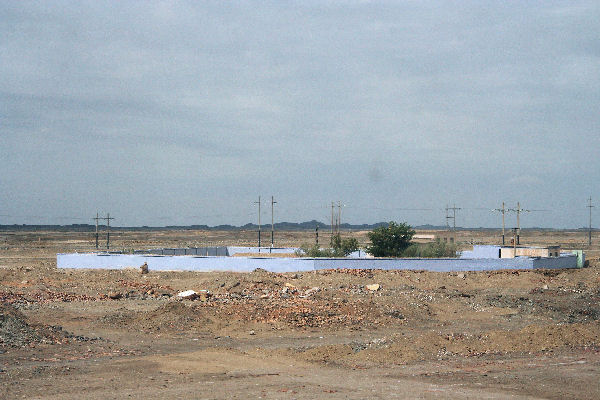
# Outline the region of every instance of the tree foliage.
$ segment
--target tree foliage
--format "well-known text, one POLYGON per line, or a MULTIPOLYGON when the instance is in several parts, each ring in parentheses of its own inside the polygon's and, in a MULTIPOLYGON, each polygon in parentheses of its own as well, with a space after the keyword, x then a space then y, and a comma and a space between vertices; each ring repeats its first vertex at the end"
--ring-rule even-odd
POLYGON ((339 252, 344 255, 342 256, 347 256, 352 253, 358 250, 359 248, 359 244, 357 239, 355 238, 346 238, 341 241, 341 245, 339 249, 339 252))
POLYGON ((298 256, 315 257, 344 257, 359 249, 359 245, 356 238, 351 238, 341 239, 340 234, 333 235, 331 242, 331 248, 320 248, 317 244, 311 245, 303 244, 296 253, 298 256))
POLYGON ((298 250, 296 250, 296 255, 302 257, 333 257, 333 252, 331 248, 321 248, 316 244, 312 245, 306 244, 302 244, 298 250))
POLYGON ((377 228, 367 234, 372 244, 367 248, 367 252, 375 257, 401 257, 406 249, 410 246, 412 237, 415 233, 411 226, 405 223, 397 223, 393 221, 388 223, 388 225, 377 228))
POLYGON ((453 258, 457 257, 457 246, 453 243, 442 242, 439 238, 435 242, 424 244, 413 243, 403 252, 403 257, 435 258, 440 258, 444 257, 453 258))

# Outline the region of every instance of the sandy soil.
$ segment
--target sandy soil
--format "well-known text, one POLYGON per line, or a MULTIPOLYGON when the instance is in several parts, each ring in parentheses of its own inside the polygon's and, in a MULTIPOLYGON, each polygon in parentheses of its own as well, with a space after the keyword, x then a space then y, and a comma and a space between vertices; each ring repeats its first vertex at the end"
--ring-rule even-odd
MULTIPOLYGON (((57 270, 54 257, 57 252, 92 250, 93 241, 89 234, 48 232, 0 232, 0 392, 3 398, 93 399, 128 398, 263 398, 267 399, 418 398, 600 398, 600 267, 597 247, 590 249, 591 267, 579 270, 452 273, 352 270, 275 274, 260 270, 248 274, 228 273, 155 272, 143 275, 136 270, 110 271, 57 270), (187 289, 210 291, 211 296, 205 300, 179 301, 174 294, 187 289), (368 290, 370 284, 379 284, 379 290, 368 290)), ((115 232, 110 240, 120 249, 228 244, 253 245, 255 232, 175 232, 115 232)), ((581 249, 586 237, 580 232, 526 232, 522 242, 533 244, 556 244, 581 249)), ((498 241, 497 232, 459 232, 461 246, 498 241)), ((275 237, 283 247, 312 241, 312 232, 284 232, 275 237)), ((361 241, 366 241, 364 232, 351 233, 361 241)))

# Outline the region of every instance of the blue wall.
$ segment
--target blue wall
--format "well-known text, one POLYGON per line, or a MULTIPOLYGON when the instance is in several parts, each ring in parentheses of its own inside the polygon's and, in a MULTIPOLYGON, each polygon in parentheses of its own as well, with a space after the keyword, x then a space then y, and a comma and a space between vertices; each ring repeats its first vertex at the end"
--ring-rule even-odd
POLYGON ((119 269, 129 267, 139 267, 145 262, 151 270, 223 271, 250 272, 257 268, 261 268, 273 272, 288 272, 346 268, 353 269, 422 270, 446 272, 453 271, 481 271, 507 269, 565 268, 577 268, 577 255, 565 255, 555 258, 538 258, 520 257, 504 259, 467 259, 461 258, 439 259, 426 258, 420 259, 342 258, 278 258, 174 256, 110 254, 82 253, 71 254, 57 254, 57 268, 66 268, 119 269))
POLYGON ((472 251, 463 251, 460 256, 462 258, 500 258, 499 252, 500 250, 500 246, 492 245, 474 245, 472 251))

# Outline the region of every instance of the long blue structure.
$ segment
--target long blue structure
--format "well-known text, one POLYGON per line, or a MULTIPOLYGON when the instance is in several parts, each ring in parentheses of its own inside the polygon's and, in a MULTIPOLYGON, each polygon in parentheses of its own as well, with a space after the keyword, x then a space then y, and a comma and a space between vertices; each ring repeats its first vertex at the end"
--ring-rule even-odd
POLYGON ((57 268, 119 269, 131 267, 136 268, 146 263, 151 271, 179 270, 184 271, 217 271, 250 272, 258 268, 277 273, 287 272, 310 271, 328 269, 372 269, 395 270, 421 270, 445 272, 458 271, 483 271, 509 269, 527 269, 548 268, 552 269, 577 268, 578 255, 564 253, 557 257, 476 258, 285 258, 253 257, 188 256, 145 254, 81 253, 72 253, 68 254, 57 254, 57 268))

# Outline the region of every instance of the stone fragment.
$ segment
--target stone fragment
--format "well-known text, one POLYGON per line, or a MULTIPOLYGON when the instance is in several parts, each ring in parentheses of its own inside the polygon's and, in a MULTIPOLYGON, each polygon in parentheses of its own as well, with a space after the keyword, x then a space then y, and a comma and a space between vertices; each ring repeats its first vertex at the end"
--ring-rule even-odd
POLYGON ((196 292, 193 290, 186 290, 188 291, 183 291, 178 293, 177 296, 178 298, 188 300, 194 300, 199 297, 197 292, 196 292))
POLYGON ((305 291, 304 296, 308 297, 315 293, 319 292, 321 289, 318 287, 313 287, 305 291))
POLYGON ((380 289, 380 285, 378 284, 370 284, 365 286, 366 288, 367 289, 371 291, 378 291, 380 289))
POLYGON ((122 296, 123 295, 119 292, 112 291, 108 293, 108 297, 111 299, 116 300, 121 298, 122 296))
POLYGON ((200 290, 198 294, 198 298, 201 299, 199 300, 205 302, 209 300, 212 295, 208 290, 200 290))

